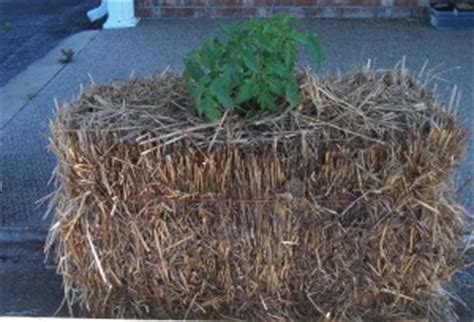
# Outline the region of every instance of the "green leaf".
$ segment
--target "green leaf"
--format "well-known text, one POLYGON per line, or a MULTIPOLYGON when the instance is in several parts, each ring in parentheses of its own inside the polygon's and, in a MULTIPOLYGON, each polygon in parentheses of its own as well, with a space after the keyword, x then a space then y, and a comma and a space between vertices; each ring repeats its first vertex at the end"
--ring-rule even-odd
POLYGON ((286 45, 283 50, 284 60, 284 64, 285 64, 287 68, 291 69, 294 67, 296 59, 296 49, 291 45, 286 45))
POLYGON ((276 60, 272 60, 268 62, 267 66, 270 72, 277 74, 278 76, 283 77, 287 76, 291 71, 291 70, 286 67, 281 61, 276 60))
POLYGON ((233 82, 233 69, 232 65, 228 63, 223 66, 222 81, 223 85, 224 83, 226 87, 231 87, 231 86, 233 82))
POLYGON ((257 110, 255 108, 251 108, 253 109, 250 109, 246 112, 244 117, 247 119, 254 117, 257 113, 257 110))
POLYGON ((221 56, 221 48, 222 46, 219 41, 215 38, 211 38, 204 43, 201 49, 198 53, 199 53, 199 57, 203 65, 211 69, 213 69, 218 63, 221 56))
POLYGON ((272 51, 276 52, 280 52, 281 51, 283 39, 282 40, 279 36, 278 38, 274 37, 271 43, 272 47, 272 51))
POLYGON ((185 66, 184 77, 189 79, 190 78, 196 80, 197 80, 205 75, 205 73, 196 61, 191 58, 190 58, 186 60, 185 66))
POLYGON ((279 24, 284 25, 288 25, 294 22, 294 18, 293 17, 286 14, 276 14, 278 15, 274 15, 273 18, 278 21, 279 24))
POLYGON ((247 51, 243 53, 243 59, 246 66, 254 72, 258 72, 259 70, 258 64, 256 59, 252 52, 247 51))
POLYGON ((315 64, 319 66, 321 65, 325 58, 324 50, 320 42, 315 36, 311 36, 307 45, 306 44, 306 49, 311 57, 315 64))
POLYGON ((232 24, 225 24, 221 26, 221 30, 228 36, 230 36, 239 32, 238 27, 237 27, 232 24))
POLYGON ((221 116, 221 112, 219 111, 219 107, 218 105, 213 98, 207 95, 206 95, 204 99, 202 100, 201 109, 204 114, 211 120, 216 120, 220 118, 221 116))
POLYGON ((260 42, 261 47, 271 53, 275 53, 279 51, 279 48, 273 46, 273 40, 268 38, 268 36, 264 37, 261 37, 260 42))
POLYGON ((299 89, 297 84, 296 81, 294 82, 290 82, 286 84, 285 91, 285 96, 291 106, 294 106, 298 104, 299 98, 299 89))
POLYGON ((253 97, 256 91, 255 92, 256 89, 255 84, 251 83, 244 83, 239 89, 235 99, 236 104, 240 104, 246 101, 247 101, 253 97))
POLYGON ((199 100, 205 91, 205 87, 201 85, 199 85, 194 87, 190 90, 192 98, 195 100, 199 100))
POLYGON ((309 34, 304 34, 296 33, 296 31, 293 35, 293 39, 298 42, 304 45, 308 45, 310 41, 309 38, 309 34))
POLYGON ((275 94, 281 94, 283 91, 283 82, 280 80, 275 78, 271 78, 267 83, 271 91, 275 94))
POLYGON ((263 107, 273 112, 277 112, 281 110, 282 108, 283 107, 276 105, 272 97, 266 92, 261 92, 257 98, 258 103, 263 107))
POLYGON ((223 79, 216 78, 212 83, 210 88, 211 92, 212 95, 216 98, 218 102, 224 106, 225 108, 230 109, 234 108, 235 104, 234 103, 230 97, 229 92, 222 80, 223 79))
POLYGON ((208 85, 211 81, 212 80, 210 75, 207 74, 197 80, 197 84, 203 86, 203 87, 207 87, 208 85))

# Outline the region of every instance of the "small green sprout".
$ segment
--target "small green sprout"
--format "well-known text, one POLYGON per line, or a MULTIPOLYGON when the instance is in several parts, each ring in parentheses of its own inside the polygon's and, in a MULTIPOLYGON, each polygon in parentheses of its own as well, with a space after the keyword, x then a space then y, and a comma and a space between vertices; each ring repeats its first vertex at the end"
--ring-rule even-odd
POLYGON ((13 25, 11 23, 7 22, 2 22, 4 23, 0 23, 0 31, 2 32, 6 32, 11 30, 12 28, 13 30, 13 25))
POLYGON ((26 95, 26 97, 29 99, 27 100, 32 100, 36 97, 37 93, 33 91, 29 91, 26 95))
POLYGON ((66 48, 68 49, 63 48, 61 50, 63 57, 62 57, 57 61, 60 63, 64 64, 68 64, 72 62, 73 60, 74 52, 72 48, 66 48))

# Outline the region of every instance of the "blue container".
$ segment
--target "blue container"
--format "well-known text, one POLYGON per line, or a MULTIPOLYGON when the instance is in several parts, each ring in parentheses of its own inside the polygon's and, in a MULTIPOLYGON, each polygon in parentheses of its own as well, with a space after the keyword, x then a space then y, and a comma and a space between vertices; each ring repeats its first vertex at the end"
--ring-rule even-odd
POLYGON ((474 11, 460 11, 455 8, 451 11, 439 11, 430 6, 430 21, 433 26, 438 29, 474 29, 474 11))

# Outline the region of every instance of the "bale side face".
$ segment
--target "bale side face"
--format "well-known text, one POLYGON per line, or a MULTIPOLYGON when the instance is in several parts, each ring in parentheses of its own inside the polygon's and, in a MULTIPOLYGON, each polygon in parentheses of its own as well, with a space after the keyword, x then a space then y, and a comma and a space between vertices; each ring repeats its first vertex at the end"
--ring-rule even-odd
POLYGON ((56 246, 59 273, 63 276, 70 303, 79 302, 87 315, 100 317, 181 318, 275 318, 294 319, 327 317, 339 320, 410 318, 446 319, 452 313, 441 286, 462 263, 455 243, 463 228, 463 211, 452 199, 450 179, 452 169, 463 150, 464 133, 436 97, 402 70, 378 74, 371 72, 357 73, 341 79, 321 81, 308 75, 303 77, 301 107, 282 115, 243 124, 231 118, 213 124, 201 122, 189 110, 189 102, 177 77, 165 74, 153 79, 91 89, 76 101, 62 107, 52 127, 52 150, 59 160, 55 175, 60 186, 53 199, 57 214, 48 241, 56 246))

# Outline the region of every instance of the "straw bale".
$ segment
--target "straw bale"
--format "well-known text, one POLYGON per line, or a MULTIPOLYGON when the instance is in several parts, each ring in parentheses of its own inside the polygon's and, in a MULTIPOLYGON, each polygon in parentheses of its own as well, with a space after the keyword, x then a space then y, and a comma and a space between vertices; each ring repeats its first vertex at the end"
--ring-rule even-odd
POLYGON ((165 72, 146 79, 133 79, 88 88, 76 99, 58 105, 57 115, 52 123, 50 149, 58 159, 54 175, 58 187, 51 201, 55 216, 46 246, 55 250, 58 273, 62 275, 68 305, 79 303, 86 316, 138 318, 188 318, 299 319, 368 320, 418 318, 437 320, 455 319, 450 296, 442 287, 464 263, 456 244, 465 227, 465 212, 455 201, 451 176, 463 153, 466 136, 456 120, 456 114, 420 78, 414 77, 403 67, 386 70, 358 69, 336 77, 321 79, 304 70, 300 75, 301 96, 300 105, 279 115, 261 115, 253 119, 241 119, 237 108, 216 122, 208 122, 194 112, 179 74, 165 72))

